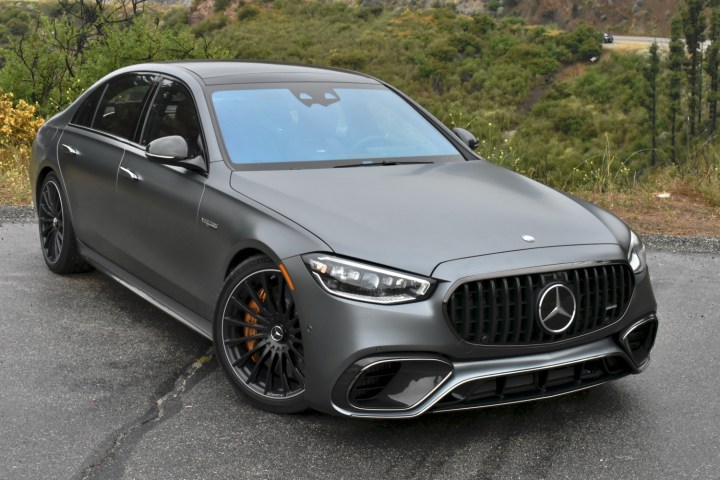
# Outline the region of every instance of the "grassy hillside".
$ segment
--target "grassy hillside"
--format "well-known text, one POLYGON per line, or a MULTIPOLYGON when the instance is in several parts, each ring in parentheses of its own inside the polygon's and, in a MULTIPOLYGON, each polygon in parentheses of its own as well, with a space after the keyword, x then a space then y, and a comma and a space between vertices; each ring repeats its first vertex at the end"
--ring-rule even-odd
POLYGON ((193 25, 194 32, 211 40, 237 58, 286 61, 327 65, 360 70, 383 79, 409 93, 446 124, 468 128, 481 138, 481 153, 488 158, 560 187, 583 188, 593 183, 604 157, 619 159, 606 166, 612 175, 627 180, 630 169, 644 168, 648 155, 638 154, 648 143, 642 127, 644 112, 638 100, 644 82, 638 71, 643 57, 606 55, 593 65, 589 59, 601 56, 601 35, 587 25, 568 32, 525 24, 519 17, 496 19, 488 15, 462 15, 449 8, 391 10, 354 7, 341 3, 275 1, 271 7, 249 2, 235 9, 232 19, 222 10, 193 25), (621 162, 629 158, 627 171, 621 162))
MULTIPOLYGON (((642 74, 648 62, 646 54, 612 54, 602 51, 601 34, 594 28, 582 25, 570 30, 531 25, 517 17, 501 17, 485 14, 463 15, 454 8, 399 9, 373 5, 383 2, 330 2, 286 0, 218 0, 196 3, 192 9, 181 7, 149 9, 125 22, 86 26, 89 33, 81 54, 62 46, 84 34, 76 20, 63 17, 51 3, 37 25, 18 2, 3 25, 18 20, 4 38, 9 48, 0 53, 5 62, 0 72, 0 83, 5 91, 36 105, 42 116, 57 111, 104 73, 123 65, 150 60, 203 57, 272 60, 325 65, 364 71, 405 90, 449 126, 467 127, 481 139, 480 153, 488 159, 531 176, 556 187, 577 192, 600 192, 627 190, 641 183, 679 176, 708 201, 720 206, 720 173, 715 138, 703 138, 700 146, 685 141, 682 154, 695 161, 682 168, 669 165, 665 99, 660 98, 657 150, 660 168, 650 169, 650 132, 646 107, 647 82, 642 74), (35 63, 31 69, 17 58, 20 37, 35 63), (47 42, 48 36, 58 36, 61 41, 47 42)), ((666 85, 666 73, 660 73, 659 85, 666 85)), ((679 138, 684 142, 682 121, 679 138)))

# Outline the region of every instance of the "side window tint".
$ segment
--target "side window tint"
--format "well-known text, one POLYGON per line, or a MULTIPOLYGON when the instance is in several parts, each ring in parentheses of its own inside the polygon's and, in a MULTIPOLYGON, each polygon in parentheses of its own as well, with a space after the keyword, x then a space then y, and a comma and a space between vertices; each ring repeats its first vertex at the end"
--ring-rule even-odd
POLYGON ((201 130, 196 108, 191 94, 185 86, 173 80, 164 79, 161 83, 150 110, 146 128, 141 143, 145 145, 158 138, 174 135, 181 135, 187 142, 190 156, 194 157, 202 153, 202 141, 201 130))
POLYGON ((99 102, 102 95, 105 90, 105 85, 103 85, 90 94, 76 112, 71 123, 91 128, 97 108, 99 102))
POLYGON ((98 107, 92 127, 99 130, 132 140, 147 97, 150 92, 154 80, 152 75, 127 75, 109 83, 98 107))

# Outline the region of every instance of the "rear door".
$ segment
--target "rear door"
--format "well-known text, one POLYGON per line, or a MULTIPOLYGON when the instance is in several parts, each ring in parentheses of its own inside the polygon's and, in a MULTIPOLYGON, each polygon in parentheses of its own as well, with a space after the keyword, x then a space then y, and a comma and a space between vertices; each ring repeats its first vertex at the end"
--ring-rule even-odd
POLYGON ((111 80, 97 89, 85 100, 64 132, 58 144, 58 157, 61 172, 68 196, 73 223, 79 239, 98 253, 112 260, 117 250, 115 232, 117 224, 114 216, 115 186, 118 169, 128 143, 136 134, 143 110, 151 95, 155 81, 154 76, 146 74, 128 74, 111 80))

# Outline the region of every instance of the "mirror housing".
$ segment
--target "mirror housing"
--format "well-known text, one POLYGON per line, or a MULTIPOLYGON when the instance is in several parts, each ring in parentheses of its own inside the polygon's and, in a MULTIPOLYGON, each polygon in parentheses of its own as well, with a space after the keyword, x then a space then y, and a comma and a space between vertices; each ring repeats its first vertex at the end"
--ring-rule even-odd
POLYGON ((146 148, 146 157, 152 161, 163 164, 183 167, 195 171, 207 173, 207 168, 204 160, 201 155, 189 159, 188 152, 188 146, 186 140, 181 136, 175 135, 158 138, 150 142, 146 148))
POLYGON ((452 130, 455 135, 467 146, 472 150, 474 150, 478 148, 480 144, 479 140, 475 137, 472 133, 465 129, 457 127, 452 130))

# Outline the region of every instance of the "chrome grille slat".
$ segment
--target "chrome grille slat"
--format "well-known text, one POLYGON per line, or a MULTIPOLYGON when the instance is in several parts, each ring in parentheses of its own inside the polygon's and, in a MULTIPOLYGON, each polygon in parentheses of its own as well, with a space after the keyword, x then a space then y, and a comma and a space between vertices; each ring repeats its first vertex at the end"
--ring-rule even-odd
POLYGON ((445 306, 446 316, 457 335, 468 343, 487 345, 521 345, 550 343, 586 334, 612 324, 621 318, 627 308, 634 286, 634 277, 630 267, 622 264, 609 265, 518 276, 509 276, 468 282, 456 287, 445 306), (542 329, 536 321, 537 295, 549 283, 558 281, 566 284, 575 296, 577 310, 574 325, 565 332, 553 335, 542 329))

